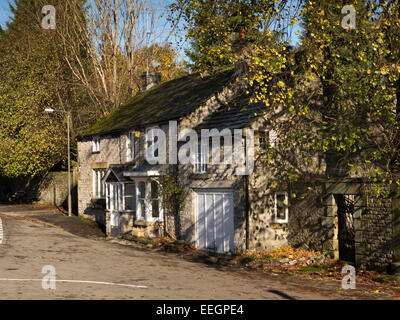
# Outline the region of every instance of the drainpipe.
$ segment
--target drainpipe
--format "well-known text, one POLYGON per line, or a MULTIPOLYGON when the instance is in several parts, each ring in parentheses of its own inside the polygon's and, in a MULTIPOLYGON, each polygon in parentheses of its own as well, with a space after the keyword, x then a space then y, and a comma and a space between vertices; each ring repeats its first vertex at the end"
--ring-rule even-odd
POLYGON ((249 200, 249 177, 247 174, 245 177, 244 175, 245 193, 245 206, 246 224, 246 251, 250 250, 249 249, 249 213, 250 209, 249 200))

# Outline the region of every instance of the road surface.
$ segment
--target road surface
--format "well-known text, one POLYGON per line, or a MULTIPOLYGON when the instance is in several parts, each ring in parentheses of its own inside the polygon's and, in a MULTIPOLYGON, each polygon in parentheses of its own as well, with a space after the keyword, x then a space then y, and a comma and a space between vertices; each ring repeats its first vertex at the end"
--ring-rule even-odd
POLYGON ((224 269, 216 266, 188 261, 176 254, 134 246, 128 246, 105 239, 94 239, 75 235, 61 229, 33 222, 24 218, 24 214, 13 214, 9 209, 5 212, 0 205, 0 214, 3 238, 0 247, 0 287, 1 299, 177 299, 343 299, 370 299, 376 297, 356 290, 342 290, 339 282, 326 282, 294 278, 287 276, 267 275, 252 271, 224 269), (54 266, 55 277, 51 278, 51 271, 54 266), (48 266, 44 273, 42 271, 44 266, 48 266), (55 290, 50 287, 55 283, 55 290))

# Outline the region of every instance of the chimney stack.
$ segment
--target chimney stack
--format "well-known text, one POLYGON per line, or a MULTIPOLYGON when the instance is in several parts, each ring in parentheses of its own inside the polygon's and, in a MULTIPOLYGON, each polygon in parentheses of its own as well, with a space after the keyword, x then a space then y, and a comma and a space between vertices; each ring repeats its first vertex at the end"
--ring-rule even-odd
POLYGON ((155 86, 161 82, 161 73, 159 72, 148 72, 150 73, 145 72, 141 75, 142 81, 142 92, 146 91, 155 86))

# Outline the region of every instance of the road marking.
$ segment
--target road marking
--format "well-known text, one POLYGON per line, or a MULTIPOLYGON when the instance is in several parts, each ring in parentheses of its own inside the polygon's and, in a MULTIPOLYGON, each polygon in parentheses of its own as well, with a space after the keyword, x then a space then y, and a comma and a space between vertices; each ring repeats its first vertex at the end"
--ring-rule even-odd
MULTIPOLYGON (((123 286, 127 287, 140 288, 149 288, 146 286, 135 285, 123 284, 108 282, 93 281, 77 280, 55 280, 53 281, 60 282, 79 283, 97 284, 108 285, 123 286)), ((16 279, 0 278, 0 281, 43 281, 43 279, 16 279)))
POLYGON ((3 240, 3 229, 2 220, 0 217, 0 244, 2 244, 3 240))

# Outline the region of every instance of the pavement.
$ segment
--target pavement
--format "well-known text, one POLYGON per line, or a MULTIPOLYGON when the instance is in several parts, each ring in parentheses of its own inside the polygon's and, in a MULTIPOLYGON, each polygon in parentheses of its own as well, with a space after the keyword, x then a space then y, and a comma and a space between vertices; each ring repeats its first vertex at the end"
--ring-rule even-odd
POLYGON ((105 238, 98 228, 75 217, 67 217, 54 207, 42 205, 0 205, 0 219, 2 220, 3 240, 0 246, 0 299, 132 299, 136 300, 171 299, 201 299, 208 300, 219 299, 248 300, 271 299, 287 300, 298 299, 339 299, 343 300, 362 299, 388 299, 386 295, 378 295, 361 289, 343 290, 338 281, 322 281, 297 278, 285 275, 269 274, 251 271, 241 268, 222 267, 217 264, 208 264, 190 261, 180 254, 149 248, 127 241, 105 238))
POLYGON ((28 204, 16 205, 4 205, 0 205, 0 215, 7 215, 17 219, 19 218, 38 223, 58 228, 79 236, 96 238, 105 236, 101 230, 98 227, 96 223, 90 223, 82 221, 82 219, 74 215, 70 217, 68 217, 64 209, 45 204, 38 204, 32 205, 28 204))

